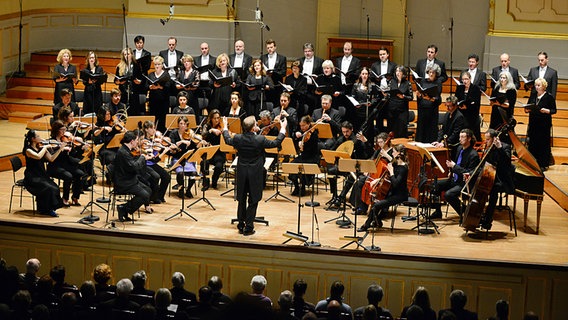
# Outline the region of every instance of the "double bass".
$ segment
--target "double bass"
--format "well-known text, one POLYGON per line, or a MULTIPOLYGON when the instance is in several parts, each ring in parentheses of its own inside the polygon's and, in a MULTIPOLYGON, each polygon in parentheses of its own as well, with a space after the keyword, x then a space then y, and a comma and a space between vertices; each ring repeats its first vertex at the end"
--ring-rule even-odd
MULTIPOLYGON (((364 185, 363 185, 361 193, 361 199, 364 204, 370 205, 372 201, 371 194, 373 191, 371 187, 371 182, 382 177, 385 172, 388 172, 387 168, 388 162, 384 157, 381 157, 379 153, 375 160, 376 172, 369 174, 364 185)), ((394 136, 394 132, 390 132, 388 137, 384 144, 387 145, 394 136)))

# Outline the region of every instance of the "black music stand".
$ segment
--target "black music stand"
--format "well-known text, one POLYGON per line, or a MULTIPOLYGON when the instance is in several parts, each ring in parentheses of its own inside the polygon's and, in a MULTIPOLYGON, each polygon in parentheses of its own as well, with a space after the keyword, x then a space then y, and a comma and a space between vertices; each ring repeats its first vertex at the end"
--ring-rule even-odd
MULTIPOLYGON (((308 163, 282 163, 282 172, 290 174, 299 174, 299 180, 303 185, 303 176, 307 174, 311 174, 316 175, 321 173, 318 164, 308 163)), ((292 239, 304 242, 304 245, 310 246, 307 236, 302 235, 301 230, 301 209, 303 206, 301 199, 303 193, 299 192, 298 195, 298 213, 297 228, 297 232, 287 231, 282 235, 289 238, 281 244, 286 244, 292 239)), ((313 222, 315 218, 315 212, 313 212, 312 221, 312 237, 311 246, 316 246, 319 244, 313 241, 314 226, 313 222)))
MULTIPOLYGON (((276 167, 276 174, 275 178, 279 180, 280 174, 280 164, 278 160, 281 155, 288 156, 296 155, 296 151, 293 142, 291 138, 286 138, 282 141, 281 148, 276 148, 266 149, 266 153, 277 153, 276 162, 277 160, 276 167)), ((279 190, 279 184, 276 180, 276 188, 275 193, 265 200, 265 202, 275 199, 279 196, 290 202, 294 203, 295 201, 282 194, 279 190)))
MULTIPOLYGON (((89 217, 88 215, 80 219, 78 222, 84 224, 91 224, 101 219, 97 216, 93 216, 93 206, 97 206, 105 212, 108 213, 108 209, 103 208, 98 202, 103 202, 98 200, 94 201, 94 185, 91 185, 90 200, 88 204, 84 207, 80 214, 81 216, 89 207, 90 209, 89 217)), ((93 149, 91 154, 80 161, 79 164, 87 161, 92 161, 91 174, 91 180, 94 176, 94 160, 99 151, 104 144, 101 144, 97 146, 92 146, 93 149)), ((103 199, 104 197, 104 187, 105 189, 104 182, 104 173, 103 176, 103 199)))
MULTIPOLYGON (((355 172, 357 178, 360 176, 361 172, 376 173, 377 169, 374 160, 345 159, 344 159, 340 159, 338 165, 338 170, 341 172, 355 172)), ((361 247, 367 249, 361 245, 366 236, 364 237, 357 237, 357 215, 355 215, 354 222, 354 228, 353 236, 345 236, 340 238, 340 240, 346 240, 351 241, 340 248, 342 249, 345 248, 353 243, 357 244, 357 247, 361 247)), ((345 208, 344 206, 343 215, 345 214, 345 208)), ((356 202, 356 207, 358 207, 358 203, 356 202)), ((359 201, 359 199, 356 199, 357 202, 359 201)))
POLYGON ((170 171, 175 170, 178 166, 182 166, 183 179, 183 183, 181 187, 181 206, 179 211, 173 215, 163 220, 167 221, 179 215, 180 217, 184 214, 196 221, 198 220, 190 214, 184 210, 185 206, 184 204, 186 187, 185 178, 186 180, 185 173, 185 164, 187 160, 196 150, 196 149, 188 151, 174 163, 169 170, 170 171))
MULTIPOLYGON (((206 147, 198 148, 191 156, 188 162, 197 162, 202 159, 204 161, 204 165, 207 166, 207 161, 210 160, 219 149, 219 146, 212 146, 206 147)), ((203 201, 208 205, 214 210, 216 210, 209 200, 205 197, 206 189, 202 188, 202 197, 194 201, 194 202, 187 206, 187 208, 190 208, 198 202, 203 201)))
MULTIPOLYGON (((339 151, 325 150, 321 150, 322 155, 324 159, 327 163, 332 163, 338 167, 339 159, 345 160, 351 158, 351 155, 346 152, 339 151)), ((341 214, 334 218, 324 221, 326 223, 333 221, 337 221, 336 223, 342 227, 347 227, 352 223, 350 219, 345 215, 345 205, 341 211, 341 206, 337 211, 338 213, 341 212, 341 214)), ((326 210, 331 207, 329 205, 326 210)))
MULTIPOLYGON (((419 207, 422 212, 422 215, 426 218, 421 224, 419 218, 420 214, 417 214, 417 226, 414 228, 417 228, 419 234, 431 234, 435 232, 439 234, 438 227, 436 223, 432 221, 430 213, 434 203, 431 193, 425 190, 423 195, 419 195, 419 207)), ((445 171, 435 156, 435 155, 425 148, 418 145, 415 145, 422 159, 421 172, 425 167, 428 162, 434 163, 443 174, 445 171)))

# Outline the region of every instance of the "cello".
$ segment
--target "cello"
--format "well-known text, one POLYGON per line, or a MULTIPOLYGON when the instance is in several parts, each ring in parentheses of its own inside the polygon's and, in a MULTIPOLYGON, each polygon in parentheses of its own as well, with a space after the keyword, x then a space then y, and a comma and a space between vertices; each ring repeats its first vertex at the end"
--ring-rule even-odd
MULTIPOLYGON (((388 160, 383 157, 381 157, 379 152, 375 160, 376 172, 368 175, 366 180, 362 188, 361 195, 361 199, 364 204, 370 205, 372 201, 371 196, 371 192, 373 191, 371 187, 371 182, 377 179, 380 179, 385 171, 388 164, 388 160)), ((394 137, 394 133, 390 132, 388 137, 383 145, 387 146, 392 138, 394 137)))

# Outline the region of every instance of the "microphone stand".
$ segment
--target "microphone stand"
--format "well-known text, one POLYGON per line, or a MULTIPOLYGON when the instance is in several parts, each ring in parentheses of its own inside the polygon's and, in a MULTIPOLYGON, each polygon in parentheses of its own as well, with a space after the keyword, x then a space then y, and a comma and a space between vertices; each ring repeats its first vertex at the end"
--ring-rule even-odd
MULTIPOLYGON (((449 31, 450 29, 450 75, 453 71, 453 40, 454 32, 453 34, 454 25, 454 21, 453 17, 451 17, 451 21, 449 31)), ((450 94, 453 94, 453 81, 450 81, 450 94)))
POLYGON ((23 27, 22 22, 23 11, 22 4, 23 0, 20 0, 19 3, 20 14, 19 21, 19 34, 18 55, 18 71, 13 73, 12 77, 18 78, 22 78, 26 76, 25 72, 21 70, 21 65, 22 45, 22 31, 23 27))

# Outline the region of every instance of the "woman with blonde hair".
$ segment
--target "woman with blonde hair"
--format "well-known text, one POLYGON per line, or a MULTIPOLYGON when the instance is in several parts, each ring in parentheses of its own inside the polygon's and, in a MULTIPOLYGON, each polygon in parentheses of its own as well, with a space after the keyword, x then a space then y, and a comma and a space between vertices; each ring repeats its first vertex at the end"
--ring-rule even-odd
POLYGON ((212 89, 211 99, 209 103, 208 110, 218 109, 223 115, 230 106, 230 96, 235 87, 238 80, 238 73, 233 69, 229 67, 229 57, 225 52, 217 56, 216 63, 217 68, 210 72, 216 77, 210 77, 209 83, 212 89), (220 78, 230 77, 230 81, 228 85, 223 85, 214 78, 220 79, 220 78))
POLYGON ((60 93, 62 89, 67 88, 71 92, 72 96, 73 102, 75 102, 75 95, 74 86, 77 82, 77 71, 76 66, 71 64, 72 56, 70 49, 61 49, 58 54, 57 59, 58 64, 54 68, 53 79, 55 83, 54 96, 54 106, 61 102, 60 93))

